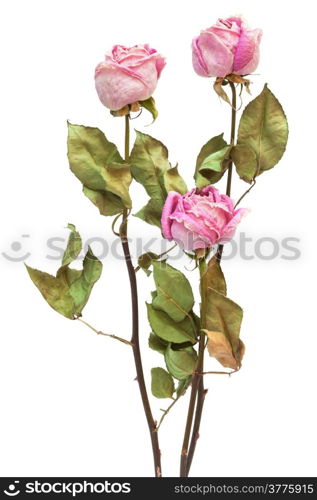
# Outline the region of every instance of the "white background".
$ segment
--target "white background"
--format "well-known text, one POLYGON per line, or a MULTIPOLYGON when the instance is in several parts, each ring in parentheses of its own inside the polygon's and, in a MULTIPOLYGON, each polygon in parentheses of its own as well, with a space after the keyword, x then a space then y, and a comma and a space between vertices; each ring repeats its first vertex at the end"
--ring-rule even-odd
MULTIPOLYGON (((2 178, 1 183, 1 251, 14 258, 29 252, 28 264, 53 273, 59 264, 47 258, 46 239, 53 236, 67 237, 66 223, 76 224, 85 240, 93 235, 112 241, 111 220, 99 216, 97 209, 82 195, 80 184, 69 171, 66 155, 66 120, 99 127, 122 148, 123 119, 113 119, 99 101, 94 90, 94 68, 114 42, 129 45, 148 42, 169 59, 154 96, 161 114, 155 124, 147 128, 150 118, 146 111, 133 125, 166 143, 173 163, 179 162, 181 172, 191 187, 196 156, 201 146, 212 136, 229 130, 230 110, 212 91, 212 81, 197 76, 191 67, 191 38, 219 18, 242 12, 252 26, 264 29, 258 75, 253 77, 252 93, 257 96, 266 81, 283 104, 289 119, 290 137, 287 152, 277 168, 263 175, 243 204, 253 209, 239 228, 254 240, 267 235, 280 241, 289 235, 300 239, 300 260, 269 260, 237 258, 223 261, 230 296, 245 308, 242 336, 247 348, 242 370, 232 377, 210 376, 205 381, 209 388, 198 446, 191 474, 198 476, 233 476, 316 475, 316 272, 315 268, 316 236, 315 92, 316 28, 313 1, 261 3, 249 0, 218 2, 200 0, 171 2, 75 0, 60 1, 1 2, 1 102, 0 109, 2 178), (17 241, 24 245, 19 252, 9 246, 17 241)), ((148 433, 140 401, 130 348, 95 334, 81 324, 67 320, 50 309, 30 281, 22 265, 1 255, 1 462, 0 475, 69 476, 152 476, 152 465, 148 433)), ((102 330, 130 337, 129 289, 124 263, 110 256, 104 260, 104 272, 84 312, 84 318, 102 330)), ((164 475, 176 476, 188 401, 186 396, 164 422, 160 436, 164 475)), ((148 327, 144 305, 152 287, 152 280, 140 272, 141 337, 146 376, 152 366, 163 365, 161 357, 147 348, 148 327)), ((130 237, 159 238, 159 231, 134 218, 130 225, 130 237)), ((141 186, 132 188, 137 210, 147 201, 141 186)), ((156 417, 169 401, 151 399, 156 417)), ((245 183, 236 179, 232 195, 237 198, 245 188, 245 183)), ((197 272, 187 273, 197 291, 197 272)), ((209 369, 220 368, 210 357, 206 363, 209 369)), ((182 269, 190 264, 185 258, 175 264, 182 269)))

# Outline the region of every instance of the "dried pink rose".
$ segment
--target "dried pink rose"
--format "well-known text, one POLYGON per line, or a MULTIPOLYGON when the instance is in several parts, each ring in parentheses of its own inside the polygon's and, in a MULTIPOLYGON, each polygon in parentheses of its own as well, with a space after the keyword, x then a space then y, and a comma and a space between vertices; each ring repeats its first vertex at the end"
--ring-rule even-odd
POLYGON ((120 45, 116 45, 112 48, 111 52, 106 54, 105 60, 96 66, 95 75, 95 84, 98 95, 102 103, 108 108, 115 111, 135 102, 145 100, 152 96, 157 84, 158 79, 165 64, 165 60, 157 51, 146 44, 134 46, 130 48, 120 45))
POLYGON ((243 208, 235 210, 233 201, 229 196, 222 194, 214 187, 210 185, 201 189, 194 189, 183 195, 173 191, 169 193, 164 205, 161 220, 163 236, 169 240, 175 240, 185 251, 192 251, 204 248, 209 248, 218 243, 224 243, 228 241, 232 238, 239 223, 248 210, 243 208))
POLYGON ((211 77, 224 77, 229 74, 245 75, 254 72, 258 65, 259 59, 259 46, 263 32, 259 29, 250 29, 243 18, 238 16, 225 19, 219 19, 216 24, 208 29, 202 31, 198 37, 194 38, 192 43, 193 59, 193 66, 195 70, 200 76, 211 77))

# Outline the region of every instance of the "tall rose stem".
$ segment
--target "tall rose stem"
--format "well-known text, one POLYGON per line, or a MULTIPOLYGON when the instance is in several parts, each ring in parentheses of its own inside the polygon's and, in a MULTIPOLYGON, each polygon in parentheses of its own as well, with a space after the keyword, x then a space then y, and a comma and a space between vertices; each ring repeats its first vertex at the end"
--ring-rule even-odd
MULTIPOLYGON (((192 379, 191 392, 185 430, 182 448, 180 464, 180 477, 187 477, 189 472, 195 449, 198 436, 203 405, 206 392, 204 388, 203 376, 201 374, 203 370, 205 343, 205 335, 201 329, 200 334, 198 356, 195 372, 193 374, 192 379), (196 406, 196 414, 194 419, 195 410, 196 406)), ((201 280, 206 268, 206 262, 205 258, 199 261, 199 267, 201 280)), ((203 311, 204 305, 202 296, 201 312, 203 317, 203 311)), ((200 328, 205 328, 202 324, 200 328)))
MULTIPOLYGON (((155 471, 155 477, 161 477, 161 455, 159 447, 157 427, 156 421, 154 420, 149 402, 144 376, 139 341, 139 328, 138 305, 138 296, 136 275, 131 258, 130 250, 128 240, 128 212, 126 208, 123 213, 120 231, 120 237, 126 263, 130 283, 132 307, 132 334, 131 341, 137 375, 137 379, 146 418, 150 433, 155 471)), ((130 118, 127 114, 125 117, 125 161, 129 161, 130 125, 130 118)))
MULTIPOLYGON (((231 119, 231 123, 230 146, 234 146, 236 130, 236 117, 237 113, 236 108, 237 107, 236 88, 234 83, 229 81, 229 84, 231 88, 232 94, 232 100, 231 119)), ((229 161, 227 178, 226 193, 229 197, 231 194, 232 174, 233 168, 233 164, 232 160, 229 161)), ((223 249, 223 245, 219 245, 217 253, 217 258, 220 262, 222 257, 223 249)))
MULTIPOLYGON (((199 433, 204 403, 207 391, 204 387, 203 377, 198 374, 203 371, 203 367, 205 343, 205 335, 201 333, 196 371, 193 376, 191 393, 184 438, 182 452, 180 473, 181 477, 187 477, 189 473, 196 447, 197 441, 199 437, 199 433)), ((233 146, 235 141, 236 129, 237 101, 235 83, 229 82, 232 94, 231 126, 230 141, 230 145, 233 146)), ((228 169, 226 193, 229 197, 231 194, 232 175, 233 165, 230 160, 228 169)), ((200 277, 202 282, 202 276, 205 271, 206 261, 202 260, 200 263, 200 277)), ((217 252, 217 257, 220 262, 224 245, 220 245, 217 252)), ((204 317, 203 309, 204 305, 203 295, 202 294, 201 316, 204 317)), ((204 329, 204 324, 200 326, 204 329)))

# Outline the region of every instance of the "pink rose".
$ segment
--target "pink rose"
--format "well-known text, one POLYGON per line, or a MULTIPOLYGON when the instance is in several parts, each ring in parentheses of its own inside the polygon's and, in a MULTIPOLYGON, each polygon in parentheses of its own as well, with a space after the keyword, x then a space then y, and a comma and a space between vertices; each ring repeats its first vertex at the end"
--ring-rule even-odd
POLYGON ((108 108, 112 110, 118 110, 129 104, 148 99, 153 93, 155 89, 161 72, 165 65, 165 59, 153 49, 146 45, 139 45, 129 48, 119 45, 115 45, 112 49, 111 53, 106 54, 105 61, 101 62, 96 68, 95 73, 95 84, 98 95, 102 103, 108 108))
POLYGON ((193 57, 193 65, 195 70, 200 76, 211 77, 224 77, 229 74, 234 73, 240 75, 245 75, 254 72, 258 65, 259 59, 259 46, 262 35, 262 31, 258 29, 250 29, 242 17, 233 17, 223 20, 220 18, 214 26, 201 32, 200 36, 194 38, 192 43, 193 57))
POLYGON ((249 210, 243 208, 235 210, 233 201, 229 196, 222 194, 213 186, 208 186, 202 189, 194 189, 183 195, 173 191, 169 193, 164 205, 161 219, 163 236, 169 240, 175 240, 184 250, 191 251, 203 248, 209 248, 218 243, 224 243, 230 240, 234 235, 237 226, 241 219, 249 210))

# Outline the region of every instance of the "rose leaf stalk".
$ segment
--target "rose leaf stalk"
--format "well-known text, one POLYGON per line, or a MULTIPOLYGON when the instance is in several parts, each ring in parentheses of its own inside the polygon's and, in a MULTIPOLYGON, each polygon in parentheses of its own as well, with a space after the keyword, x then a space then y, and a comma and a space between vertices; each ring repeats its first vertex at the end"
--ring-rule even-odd
MULTIPOLYGON (((124 209, 122 216, 122 222, 120 228, 120 237, 129 277, 131 291, 132 311, 132 334, 131 341, 135 364, 138 384, 145 414, 150 433, 155 471, 155 477, 161 477, 161 456, 158 439, 157 424, 153 417, 146 388, 143 370, 139 340, 139 326, 138 303, 138 296, 136 275, 132 261, 130 251, 128 239, 128 210, 124 209)), ((130 115, 125 115, 125 161, 129 161, 130 127, 130 115)))

